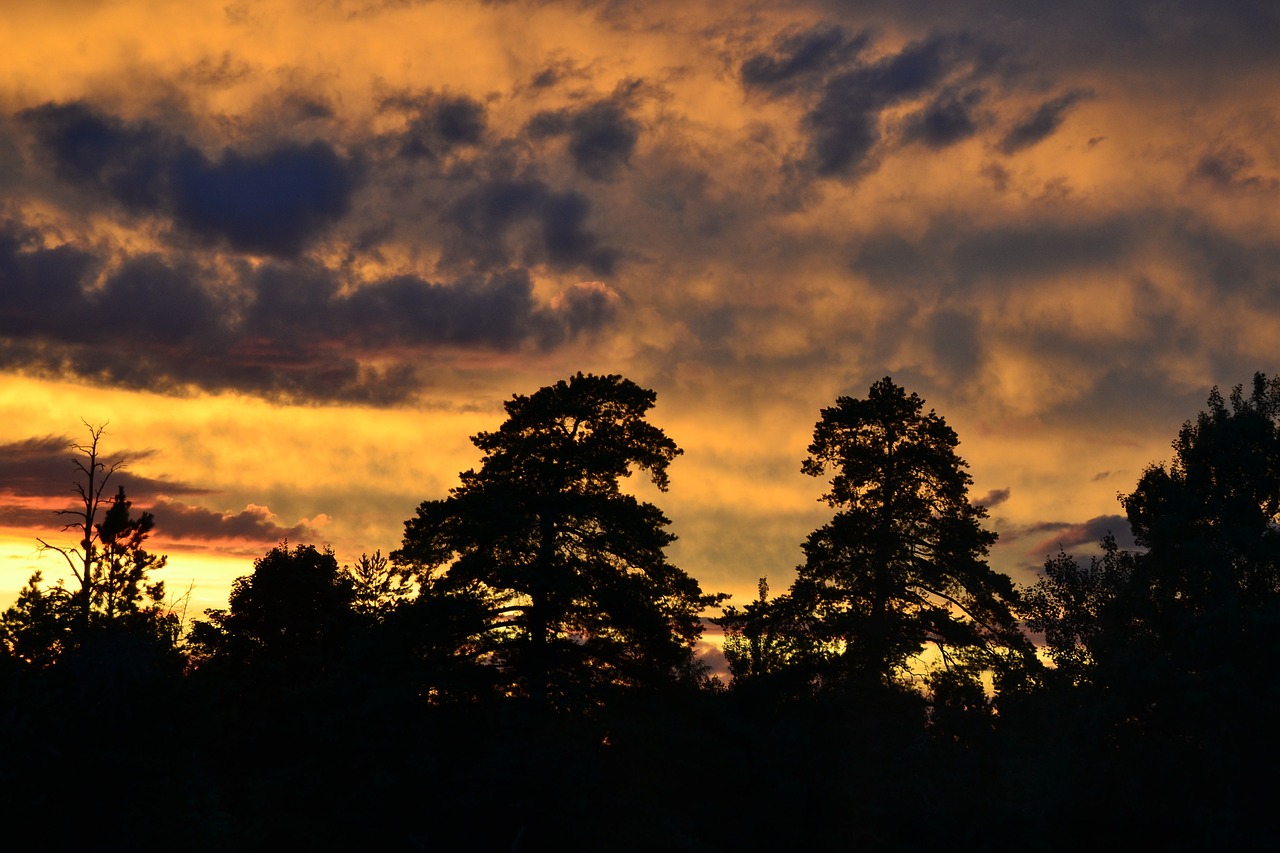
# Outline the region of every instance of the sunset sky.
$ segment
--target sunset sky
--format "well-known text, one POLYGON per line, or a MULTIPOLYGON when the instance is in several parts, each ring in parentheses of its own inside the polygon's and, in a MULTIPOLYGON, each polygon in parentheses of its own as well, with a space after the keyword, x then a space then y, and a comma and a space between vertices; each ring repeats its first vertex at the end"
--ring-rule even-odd
POLYGON ((1129 542, 1118 502, 1219 384, 1223 389, 1280 368, 1280 10, 1263 0, 1128 2, 551 2, 0 0, 0 606, 8 605, 33 569, 65 574, 34 537, 69 543, 52 511, 69 504, 73 474, 67 445, 107 422, 104 450, 129 462, 120 479, 137 506, 153 510, 171 592, 195 584, 190 612, 225 604, 229 582, 280 539, 331 545, 341 562, 394 547, 419 501, 440 498, 479 457, 468 437, 502 422, 502 401, 578 372, 619 373, 658 392, 652 419, 683 448, 666 495, 636 483, 674 522, 673 561, 711 590, 749 601, 762 574, 780 591, 791 581, 804 536, 828 518, 820 483, 799 471, 819 410, 889 374, 949 421, 1000 539, 991 562, 1026 583, 1051 551, 1087 548, 1110 528, 1129 542))

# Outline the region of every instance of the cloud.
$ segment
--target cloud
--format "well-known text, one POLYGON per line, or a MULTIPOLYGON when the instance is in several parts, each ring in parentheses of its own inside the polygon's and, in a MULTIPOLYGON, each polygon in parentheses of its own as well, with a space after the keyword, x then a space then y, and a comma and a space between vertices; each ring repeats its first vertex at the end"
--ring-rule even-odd
POLYGON ((786 94, 822 78, 831 71, 847 66, 857 59, 871 41, 867 32, 849 33, 841 26, 825 22, 820 22, 807 29, 790 29, 779 35, 775 40, 771 51, 755 53, 742 62, 739 72, 743 85, 749 89, 763 91, 771 95, 786 94))
POLYGON ((1247 174, 1255 165, 1255 159, 1241 148, 1231 144, 1225 144, 1217 148, 1205 151, 1198 160, 1189 177, 1206 183, 1222 191, 1274 191, 1280 188, 1280 179, 1264 177, 1258 174, 1247 174))
MULTIPOLYGON (((406 400, 428 379, 412 355, 440 347, 462 347, 496 351, 546 348, 601 330, 615 320, 620 302, 615 292, 602 283, 572 285, 547 303, 536 299, 530 272, 520 267, 435 282, 406 273, 354 284, 319 262, 271 261, 255 264, 202 264, 192 256, 148 254, 120 259, 110 273, 97 276, 108 261, 64 246, 45 248, 34 231, 0 227, 0 268, 11 285, 0 292, 0 367, 51 376, 72 376, 102 384, 180 394, 190 387, 238 391, 284 400, 341 400, 385 404, 406 400)), ((568 225, 545 224, 553 249, 571 253, 588 237, 573 229, 571 216, 568 225)), ((554 209, 534 212, 555 224, 557 196, 543 188, 534 201, 554 209)))
POLYGON ((621 169, 628 165, 640 134, 640 124, 630 113, 640 81, 624 81, 609 98, 595 100, 581 107, 539 112, 528 122, 527 131, 533 139, 568 136, 568 150, 578 171, 589 178, 598 181, 612 181, 621 169))
POLYGON ((1125 517, 1117 515, 1101 515, 1080 523, 1060 522, 1043 522, 1001 534, 1008 539, 1018 539, 1034 536, 1041 537, 1027 550, 1028 555, 1036 558, 1083 545, 1096 545, 1106 534, 1112 534, 1121 548, 1131 549, 1136 547, 1128 521, 1125 517))
POLYGON ((49 163, 59 179, 118 204, 131 213, 159 215, 170 219, 187 233, 207 242, 222 242, 236 251, 277 256, 294 256, 346 214, 360 174, 357 166, 324 141, 279 143, 249 155, 228 147, 213 161, 183 137, 146 121, 129 122, 99 111, 84 102, 49 103, 22 111, 19 117, 32 130, 40 157, 49 163))
POLYGON ((156 531, 167 539, 190 540, 211 540, 228 539, 271 544, 286 539, 306 540, 315 538, 317 532, 303 523, 287 527, 279 525, 274 514, 267 507, 250 504, 240 512, 220 512, 161 498, 150 509, 156 520, 156 531))
POLYGON ((48 532, 61 530, 67 522, 67 518, 59 514, 56 509, 19 504, 0 503, 0 527, 48 532))
POLYGON ((993 490, 976 499, 973 503, 976 505, 985 507, 991 509, 1006 502, 1009 498, 1011 494, 1011 489, 1005 488, 993 490))
POLYGON ((1018 120, 999 142, 999 150, 1006 155, 1010 155, 1035 145, 1052 135, 1061 125, 1070 109, 1080 102, 1094 97, 1091 90, 1076 89, 1044 102, 1018 120))
MULTIPOLYGON (((63 436, 43 436, 0 444, 0 493, 17 498, 43 500, 67 500, 69 506, 74 494, 72 484, 83 481, 83 475, 75 468, 74 459, 84 459, 83 453, 72 446, 84 444, 84 440, 63 436)), ((160 494, 181 495, 199 495, 208 493, 207 489, 174 480, 139 476, 121 466, 110 476, 111 494, 117 486, 123 486, 131 500, 149 500, 160 494)), ((115 464, 147 459, 154 454, 148 450, 113 450, 107 446, 108 432, 99 448, 104 453, 100 460, 109 468, 115 464)))
POLYGON ((877 286, 895 290, 939 287, 941 282, 972 288, 982 283, 1021 284, 1088 269, 1113 267, 1134 254, 1145 242, 1180 226, 1155 214, 1136 212, 1126 216, 1067 222, 1048 215, 1026 221, 976 224, 940 215, 916 236, 876 232, 867 233, 855 246, 851 258, 851 269, 870 278, 877 286))
POLYGON ((482 184, 455 202, 443 215, 443 221, 454 229, 455 239, 446 246, 446 262, 469 262, 474 265, 497 266, 515 262, 527 265, 546 262, 558 270, 583 267, 600 276, 612 273, 619 257, 617 250, 601 245, 598 237, 586 228, 592 205, 586 196, 573 190, 556 191, 539 179, 499 179, 482 184), (519 226, 533 226, 532 233, 520 232, 519 226))
POLYGON ((983 100, 984 92, 980 90, 971 90, 963 92, 946 92, 935 98, 923 109, 907 117, 903 129, 903 141, 907 143, 918 142, 932 149, 940 149, 957 143, 976 135, 978 131, 978 121, 974 114, 975 109, 983 100))
POLYGON ((458 148, 477 146, 483 141, 487 126, 487 114, 484 104, 466 95, 436 92, 428 90, 416 94, 402 93, 385 98, 380 106, 383 111, 398 111, 407 114, 406 128, 394 136, 397 143, 399 156, 413 159, 440 160, 458 148))
POLYGON ((899 49, 869 58, 872 42, 866 31, 851 36, 840 25, 820 24, 806 30, 783 32, 770 52, 750 54, 739 67, 743 87, 774 97, 788 97, 808 104, 800 124, 807 141, 803 166, 820 177, 854 179, 876 167, 876 150, 886 146, 883 130, 887 111, 925 101, 903 120, 900 144, 920 143, 931 149, 941 149, 978 134, 979 122, 974 112, 984 95, 972 83, 995 72, 999 51, 964 34, 937 34, 908 43, 899 49))
POLYGON ((295 256, 313 239, 345 215, 357 179, 355 167, 328 144, 317 140, 305 145, 288 143, 258 155, 244 155, 228 148, 215 163, 197 153, 187 153, 170 165, 172 194, 170 200, 175 221, 191 233, 213 240, 221 240, 237 251, 280 256, 295 256))
POLYGON ((928 321, 928 330, 935 363, 939 365, 945 373, 956 378, 973 376, 981 366, 983 343, 981 337, 981 320, 973 313, 944 308, 936 310, 928 321))
POLYGON ((828 80, 819 102, 805 115, 804 124, 809 132, 809 148, 810 158, 818 174, 825 176, 853 174, 863 167, 880 137, 879 112, 897 102, 923 94, 945 79, 951 70, 953 41, 940 37, 909 44, 899 52, 839 74, 828 80))
MULTIPOLYGON (((169 539, 239 539, 257 543, 274 542, 285 538, 314 539, 315 531, 304 523, 282 527, 268 508, 251 504, 239 512, 217 512, 177 501, 173 496, 194 496, 210 494, 210 490, 171 479, 140 476, 121 466, 153 456, 153 451, 112 450, 107 446, 109 432, 99 447, 105 467, 100 473, 110 472, 104 496, 112 496, 122 486, 137 512, 150 511, 156 516, 158 532, 169 539)), ((50 532, 61 528, 70 518, 59 514, 59 510, 77 508, 80 501, 72 486, 85 480, 72 461, 85 459, 83 453, 71 445, 83 443, 66 436, 41 436, 0 444, 0 496, 0 526, 50 532)))

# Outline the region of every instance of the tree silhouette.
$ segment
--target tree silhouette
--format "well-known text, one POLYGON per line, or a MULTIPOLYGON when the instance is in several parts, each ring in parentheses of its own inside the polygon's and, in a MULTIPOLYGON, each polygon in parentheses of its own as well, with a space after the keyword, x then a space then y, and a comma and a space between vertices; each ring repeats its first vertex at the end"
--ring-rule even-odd
POLYGON ((1167 649, 1192 666, 1213 665, 1215 658, 1229 653, 1222 644, 1264 645, 1272 630, 1253 621, 1264 612, 1271 614, 1280 602, 1280 418, 1280 378, 1257 373, 1248 398, 1239 385, 1229 394, 1230 409, 1216 388, 1209 394, 1208 409, 1183 425, 1173 445, 1175 455, 1170 466, 1148 466, 1133 493, 1122 498, 1137 543, 1148 550, 1139 563, 1136 581, 1149 591, 1142 629, 1176 646, 1167 649))
POLYGON ((81 649, 91 636, 128 634, 153 646, 152 651, 173 654, 181 627, 179 617, 164 605, 164 582, 148 583, 151 572, 165 567, 166 557, 145 551, 144 546, 156 523, 149 511, 134 517, 122 484, 110 499, 103 498, 110 478, 124 465, 123 460, 105 461, 100 446, 105 426, 89 427, 89 441, 71 446, 79 455, 73 460, 80 479, 73 481, 78 506, 58 513, 75 519, 64 528, 78 535, 78 545, 63 547, 38 539, 42 547, 62 555, 80 587, 69 590, 60 579, 52 586, 42 586, 42 574, 35 573, 13 607, 0 617, 0 636, 16 657, 38 666, 54 663, 68 650, 81 649))
POLYGON ((1080 806, 1090 807, 1097 825, 1119 827, 1150 844, 1184 847, 1227 846, 1245 848, 1264 846, 1275 836, 1276 823, 1268 789, 1256 785, 1280 761, 1280 736, 1271 717, 1280 697, 1280 666, 1270 648, 1280 616, 1280 382, 1258 373, 1248 396, 1240 385, 1225 399, 1215 387, 1206 408, 1179 430, 1171 462, 1147 467, 1132 493, 1120 497, 1140 551, 1122 551, 1110 536, 1086 569, 1066 553, 1047 560, 1043 577, 1024 595, 1029 626, 1043 632, 1059 673, 1037 719, 1023 722, 1023 736, 1034 744, 1030 725, 1057 741, 1044 778, 1058 780, 1105 780, 1103 788, 1090 790, 1086 803, 1059 783, 1062 823, 1070 832, 1080 806), (1082 752, 1084 743, 1105 745, 1099 752, 1082 752), (1103 802, 1116 802, 1115 809, 1096 807, 1103 802))
POLYGON ((836 406, 822 410, 802 471, 814 477, 831 476, 824 500, 838 511, 831 521, 812 533, 804 544, 805 557, 789 597, 807 617, 805 628, 823 651, 822 677, 892 683, 907 670, 909 660, 930 644, 937 647, 945 670, 975 675, 980 668, 997 667, 997 678, 1009 665, 1024 662, 1030 650, 1009 607, 1016 595, 1010 578, 989 568, 984 558, 997 535, 981 527, 986 510, 969 502, 967 464, 955 454, 958 440, 953 430, 915 394, 908 395, 887 377, 872 385, 867 399, 839 397, 836 406))
POLYGON ((620 490, 620 481, 635 468, 645 472, 661 491, 668 487, 667 465, 681 452, 661 430, 644 420, 655 394, 617 375, 599 376, 579 374, 527 396, 517 395, 505 404, 508 418, 497 431, 480 433, 471 440, 484 454, 479 470, 466 471, 447 499, 424 502, 406 525, 405 541, 392 560, 418 578, 424 598, 454 597, 482 602, 488 614, 482 634, 471 639, 474 655, 498 668, 518 692, 554 706, 598 701, 607 687, 656 686, 690 675, 694 668, 692 645, 701 632, 700 611, 718 598, 703 594, 695 580, 668 562, 663 549, 673 541, 668 519, 656 507, 620 490))
POLYGON ((285 542, 255 561, 253 573, 234 580, 227 610, 206 610, 207 621, 198 620, 193 627, 190 643, 197 655, 237 669, 255 671, 269 676, 310 677, 331 667, 351 636, 354 623, 354 589, 351 581, 340 568, 332 551, 320 551, 312 545, 295 545, 291 550, 285 542))
POLYGON ((371 555, 363 552, 354 564, 343 567, 343 573, 352 586, 353 594, 353 609, 363 616, 376 620, 382 620, 407 598, 410 592, 408 579, 391 564, 388 558, 378 551, 371 555))
POLYGON ((1152 661, 1169 671, 1193 676, 1228 667, 1262 666, 1270 655, 1261 656, 1280 612, 1280 382, 1258 373, 1249 396, 1237 385, 1225 401, 1216 387, 1209 393, 1208 408, 1183 425, 1173 443, 1174 457, 1169 465, 1148 465, 1132 493, 1121 497, 1135 540, 1146 552, 1120 552, 1112 538, 1103 539, 1103 555, 1084 570, 1067 554, 1048 561, 1042 579, 1026 593, 1030 626, 1045 633, 1057 663, 1078 681, 1099 676, 1100 666, 1118 687, 1134 688, 1133 666, 1149 672, 1152 661))
POLYGON ((1092 678, 1099 661, 1107 658, 1117 642, 1123 640, 1126 620, 1132 615, 1124 606, 1132 585, 1135 555, 1119 548, 1113 535, 1109 533, 1102 541, 1102 555, 1091 557, 1088 566, 1082 566, 1074 556, 1063 552, 1046 560, 1043 572, 1038 582, 1023 592, 1021 607, 1029 629, 1045 634, 1045 644, 1059 676, 1072 684, 1083 684, 1092 678))
POLYGON ((123 465, 123 460, 108 462, 102 458, 99 445, 105 432, 105 425, 91 426, 86 423, 90 438, 85 444, 73 443, 71 448, 79 454, 73 461, 80 478, 73 482, 73 488, 79 499, 77 507, 58 512, 74 519, 65 526, 64 530, 73 530, 80 536, 77 546, 66 548, 38 539, 43 548, 55 551, 63 557, 80 586, 75 596, 81 629, 87 629, 95 603, 102 599, 102 581, 107 569, 100 550, 100 527, 97 523, 98 512, 104 501, 104 494, 110 479, 123 465))

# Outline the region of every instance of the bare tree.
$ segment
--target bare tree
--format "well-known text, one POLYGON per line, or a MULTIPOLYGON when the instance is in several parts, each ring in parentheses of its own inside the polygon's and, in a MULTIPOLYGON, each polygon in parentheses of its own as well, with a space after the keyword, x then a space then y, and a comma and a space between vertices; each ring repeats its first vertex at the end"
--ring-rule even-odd
POLYGON ((96 591, 101 586, 106 566, 101 558, 100 529, 96 522, 110 478, 126 463, 122 458, 107 462, 101 456, 100 443, 106 429, 106 423, 96 426, 82 420, 89 433, 89 439, 83 443, 73 443, 70 447, 79 454, 73 461, 79 477, 73 484, 73 490, 79 498, 78 506, 59 511, 59 515, 69 516, 72 520, 64 526, 63 531, 74 531, 80 536, 78 546, 63 548, 38 537, 41 547, 61 554, 81 587, 75 596, 79 626, 88 629, 96 591))

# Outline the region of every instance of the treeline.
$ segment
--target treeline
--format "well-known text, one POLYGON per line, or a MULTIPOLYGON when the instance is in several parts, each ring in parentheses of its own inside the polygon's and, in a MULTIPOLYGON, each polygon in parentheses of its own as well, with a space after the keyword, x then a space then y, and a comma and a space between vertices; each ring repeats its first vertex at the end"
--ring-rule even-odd
POLYGON ((398 549, 341 566, 331 551, 281 543, 234 583, 227 605, 184 628, 154 575, 165 559, 145 550, 155 520, 112 487, 97 428, 77 450, 77 505, 66 514, 79 541, 61 552, 74 582, 48 584, 37 574, 0 621, 0 808, 10 849, 700 850, 1077 849, 1098 844, 1180 849, 1268 848, 1279 830, 1271 779, 1277 759, 1277 659, 1269 642, 1280 627, 1280 382, 1262 375, 1209 405, 1179 431, 1171 464, 1149 466, 1123 504, 1140 550, 1122 550, 1109 535, 1087 565, 1064 552, 1047 560, 1039 582, 1024 588, 986 564, 995 536, 968 495, 971 480, 946 420, 887 378, 821 412, 802 470, 824 483, 833 518, 804 541, 804 561, 789 589, 736 608, 666 560, 670 520, 620 488, 621 479, 639 473, 665 491, 678 446, 646 418, 655 394, 617 376, 580 375, 507 402, 505 423, 472 439, 484 457, 446 497, 420 504, 398 549), (707 612, 723 627, 731 683, 715 678, 693 653, 707 612))

